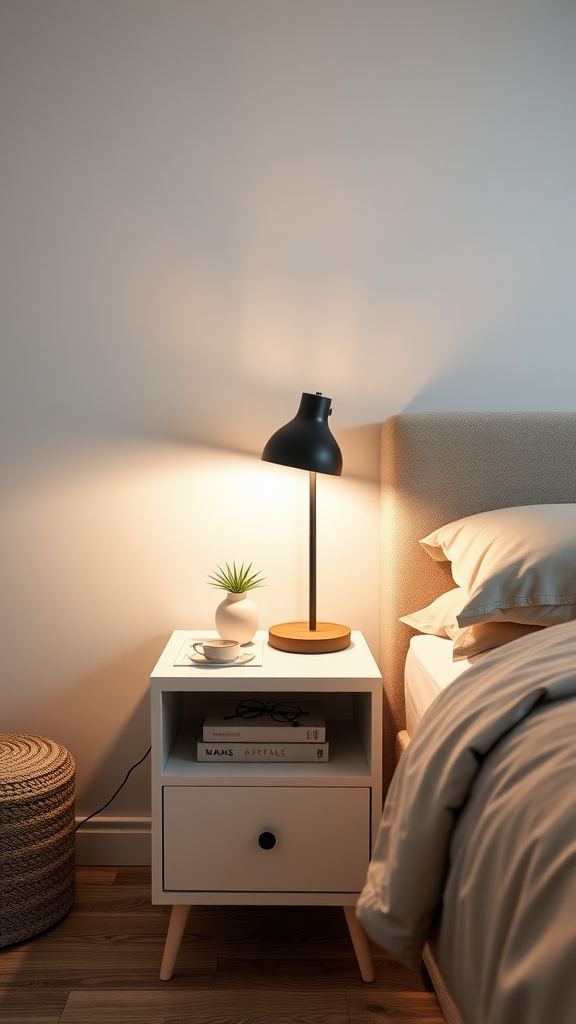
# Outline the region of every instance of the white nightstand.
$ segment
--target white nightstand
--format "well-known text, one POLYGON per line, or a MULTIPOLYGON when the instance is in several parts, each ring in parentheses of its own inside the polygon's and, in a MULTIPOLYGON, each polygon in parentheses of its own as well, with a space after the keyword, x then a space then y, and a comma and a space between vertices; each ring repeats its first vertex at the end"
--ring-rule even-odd
POLYGON ((351 647, 338 653, 313 655, 288 654, 269 647, 263 630, 255 638, 263 641, 262 667, 180 667, 173 664, 186 641, 218 634, 180 630, 173 633, 151 675, 152 723, 152 903, 173 905, 160 976, 165 981, 171 977, 191 904, 342 905, 364 981, 374 980, 367 939, 354 914, 355 903, 362 888, 382 812, 382 683, 380 673, 361 633, 353 631, 351 647), (208 705, 215 699, 248 697, 322 701, 331 753, 327 763, 198 763, 196 745, 208 705), (277 841, 271 850, 258 845, 262 832, 272 832, 277 841))

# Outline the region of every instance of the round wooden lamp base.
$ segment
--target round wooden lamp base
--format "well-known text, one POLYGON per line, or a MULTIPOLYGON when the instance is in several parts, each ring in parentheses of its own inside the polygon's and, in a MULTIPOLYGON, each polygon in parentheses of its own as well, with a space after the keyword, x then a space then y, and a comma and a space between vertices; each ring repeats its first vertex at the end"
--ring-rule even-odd
POLYGON ((331 622, 317 622, 317 630, 309 630, 309 622, 290 622, 269 627, 269 642, 270 646, 289 653, 310 654, 330 653, 346 649, 350 644, 351 631, 349 627, 331 622))

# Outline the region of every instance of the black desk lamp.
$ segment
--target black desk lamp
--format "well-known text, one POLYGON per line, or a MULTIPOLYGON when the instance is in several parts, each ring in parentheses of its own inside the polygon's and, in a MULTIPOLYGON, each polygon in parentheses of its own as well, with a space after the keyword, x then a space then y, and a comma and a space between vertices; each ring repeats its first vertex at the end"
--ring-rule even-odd
POLYGON ((274 433, 267 443, 262 454, 262 460, 307 471, 310 475, 309 612, 309 621, 283 623, 269 628, 269 642, 272 647, 292 653, 307 653, 312 654, 333 652, 347 648, 350 643, 350 628, 334 623, 317 621, 316 610, 316 472, 339 476, 342 472, 342 454, 328 426, 328 417, 331 412, 331 399, 319 393, 313 394, 303 393, 297 414, 291 421, 274 433))

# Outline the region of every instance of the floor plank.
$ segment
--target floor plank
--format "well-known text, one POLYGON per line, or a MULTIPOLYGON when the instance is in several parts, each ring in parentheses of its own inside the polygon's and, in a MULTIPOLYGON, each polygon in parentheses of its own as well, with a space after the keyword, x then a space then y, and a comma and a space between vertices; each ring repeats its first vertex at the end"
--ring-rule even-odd
MULTIPOLYGON (((251 959, 236 957, 219 957, 215 985, 216 989, 255 990, 291 990, 302 988, 309 990, 322 989, 327 991, 365 989, 367 984, 362 981, 356 958, 352 955, 347 957, 317 957, 307 960, 288 956, 271 959, 263 957, 251 959)), ((423 988, 419 971, 409 971, 390 959, 374 960, 375 981, 369 985, 371 990, 413 991, 423 988)))
POLYGON ((122 918, 103 914, 93 915, 76 913, 69 915, 55 926, 31 940, 10 948, 33 951, 37 957, 56 949, 74 952, 77 947, 94 943, 109 946, 113 945, 131 947, 133 943, 141 943, 149 940, 155 944, 164 943, 169 918, 152 914, 133 915, 122 918))
POLYGON ((116 914, 121 915, 146 913, 161 916, 169 915, 170 908, 162 905, 153 905, 150 901, 150 886, 114 886, 91 885, 77 886, 74 910, 76 913, 81 911, 93 914, 116 914))
POLYGON ((54 991, 50 992, 17 988, 11 989, 3 987, 0 991, 0 1020, 5 1024, 58 1024, 68 996, 68 992, 54 991))
POLYGON ((265 993, 227 992, 183 992, 145 993, 144 992, 72 993, 61 1017, 62 1024, 116 1024, 120 1021, 130 1024, 350 1024, 344 995, 308 992, 291 993, 269 991, 265 993))
POLYGON ((77 884, 90 884, 109 885, 113 884, 119 870, 117 867, 99 866, 92 866, 76 865, 76 878, 77 884))
MULTIPOLYGON (((38 991, 42 991, 58 989, 67 992, 119 990, 164 991, 167 983, 160 981, 156 964, 137 968, 125 969, 121 963, 117 969, 101 968, 90 972, 79 970, 64 970, 55 978, 54 973, 46 970, 36 972, 34 976, 8 971, 1 984, 13 989, 34 987, 38 991)), ((169 984, 171 989, 186 990, 212 990, 214 985, 214 972, 201 967, 189 965, 186 969, 175 973, 169 984)))
POLYGON ((151 870, 150 866, 138 866, 130 867, 124 866, 118 868, 114 885, 147 885, 149 888, 151 884, 151 870))
POLYGON ((350 1024, 445 1024, 434 993, 416 991, 408 993, 404 992, 379 991, 366 993, 347 993, 347 1001, 350 1020, 350 1024))

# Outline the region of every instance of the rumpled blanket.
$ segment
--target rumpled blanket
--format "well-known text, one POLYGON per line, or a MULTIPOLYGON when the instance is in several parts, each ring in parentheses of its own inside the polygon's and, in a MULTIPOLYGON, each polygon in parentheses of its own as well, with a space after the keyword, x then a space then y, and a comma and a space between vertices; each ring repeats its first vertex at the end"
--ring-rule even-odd
POLYGON ((374 940, 407 967, 416 964, 427 941, 466 1024, 576 1024, 576 623, 551 627, 491 652, 442 692, 425 715, 399 765, 390 788, 367 881, 357 906, 357 917, 374 940))

